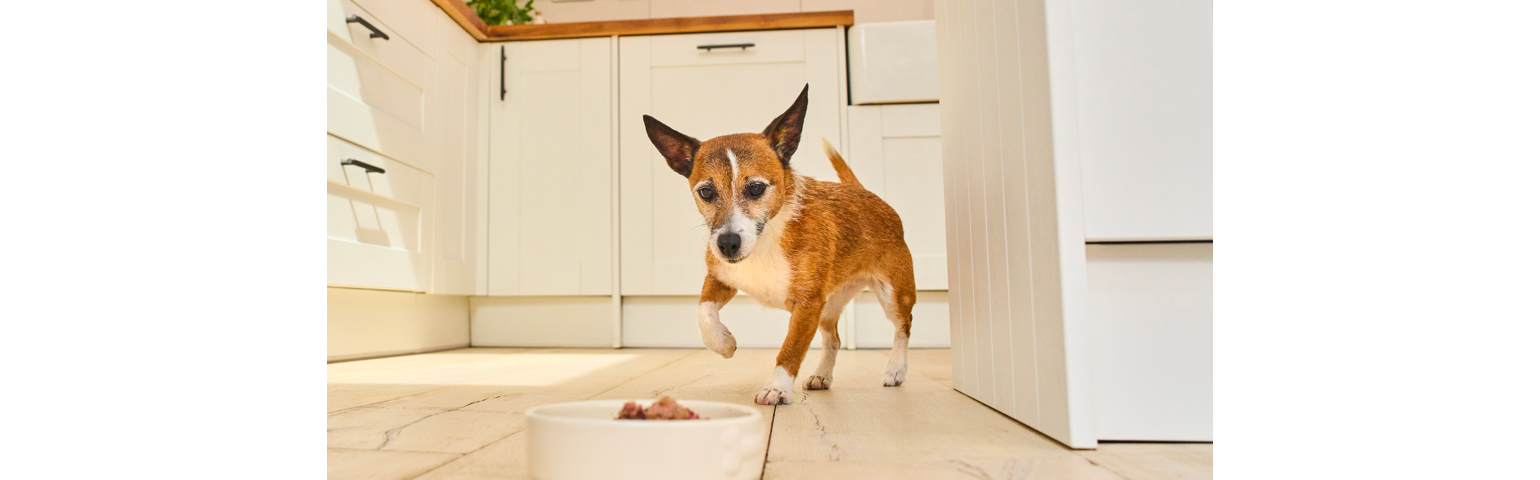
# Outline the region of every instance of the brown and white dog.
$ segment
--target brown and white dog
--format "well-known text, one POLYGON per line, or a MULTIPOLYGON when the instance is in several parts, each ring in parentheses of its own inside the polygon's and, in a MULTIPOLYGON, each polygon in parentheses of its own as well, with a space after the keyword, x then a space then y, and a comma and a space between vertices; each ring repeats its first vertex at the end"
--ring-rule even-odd
POLYGON ((796 376, 816 330, 823 334, 823 359, 804 385, 807 390, 827 389, 832 383, 832 371, 840 344, 836 326, 843 307, 866 286, 872 289, 896 330, 892 352, 882 384, 896 387, 904 381, 907 369, 906 354, 913 305, 916 299, 912 259, 904 240, 902 221, 890 206, 862 186, 836 151, 824 140, 825 151, 841 182, 824 182, 796 174, 789 162, 799 145, 808 99, 806 86, 789 110, 773 120, 763 132, 724 135, 701 142, 668 127, 651 116, 643 116, 648 136, 674 171, 688 178, 688 185, 710 232, 705 260, 708 270, 700 298, 698 320, 705 346, 728 359, 734 354, 737 342, 719 318, 719 309, 741 290, 761 304, 791 311, 790 326, 769 381, 755 397, 756 403, 768 405, 788 403, 796 376))

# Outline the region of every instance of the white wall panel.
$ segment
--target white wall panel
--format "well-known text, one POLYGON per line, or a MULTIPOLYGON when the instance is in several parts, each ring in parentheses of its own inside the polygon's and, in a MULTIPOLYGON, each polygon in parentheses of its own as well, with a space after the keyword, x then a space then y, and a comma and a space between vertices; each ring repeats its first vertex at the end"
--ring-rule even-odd
POLYGON ((775 0, 615 0, 569 1, 535 0, 534 5, 550 23, 557 23, 723 15, 806 12, 854 10, 856 23, 922 20, 934 18, 933 0, 805 0, 797 1, 775 0))
POLYGON ((938 52, 941 75, 941 131, 946 210, 955 388, 1075 448, 1095 447, 1093 405, 1090 401, 1089 339, 1086 333, 1084 263, 1078 164, 1073 146, 1074 118, 1057 75, 1073 75, 1073 58, 1053 48, 1063 43, 1053 30, 1065 5, 1056 0, 1013 3, 984 0, 944 0, 937 3, 938 52))
POLYGON ((550 0, 534 0, 535 10, 542 12, 543 17, 550 23, 561 23, 623 20, 644 19, 649 18, 649 0, 593 0, 577 2, 573 1, 554 2, 550 0))
POLYGON ((1095 344, 1096 426, 1099 440, 1213 441, 1213 245, 1209 243, 1177 244, 1089 245, 1087 249, 1087 276, 1090 316, 1095 344))
POLYGON ((728 1, 706 0, 647 0, 650 5, 650 15, 654 18, 663 18, 761 14, 795 12, 801 11, 801 0, 740 0, 728 1))

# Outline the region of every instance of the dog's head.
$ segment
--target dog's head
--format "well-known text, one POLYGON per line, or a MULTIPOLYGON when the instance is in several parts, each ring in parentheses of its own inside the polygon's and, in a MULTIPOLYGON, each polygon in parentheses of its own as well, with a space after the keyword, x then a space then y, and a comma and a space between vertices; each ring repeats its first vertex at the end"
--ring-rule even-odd
POLYGON ((806 85, 791 107, 768 125, 763 132, 725 135, 702 142, 674 130, 650 116, 643 117, 649 138, 666 160, 669 167, 686 178, 698 208, 710 230, 707 248, 724 261, 734 264, 750 255, 766 225, 791 201, 793 174, 789 163, 799 144, 807 107, 808 91, 806 85))

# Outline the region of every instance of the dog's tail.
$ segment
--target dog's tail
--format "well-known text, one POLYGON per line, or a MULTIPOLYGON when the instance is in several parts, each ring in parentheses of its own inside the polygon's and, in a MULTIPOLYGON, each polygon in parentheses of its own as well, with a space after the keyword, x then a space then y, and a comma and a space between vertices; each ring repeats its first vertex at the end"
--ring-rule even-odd
POLYGON ((836 149, 828 142, 826 138, 822 138, 822 143, 825 154, 831 162, 836 172, 841 183, 845 183, 864 188, 836 149))

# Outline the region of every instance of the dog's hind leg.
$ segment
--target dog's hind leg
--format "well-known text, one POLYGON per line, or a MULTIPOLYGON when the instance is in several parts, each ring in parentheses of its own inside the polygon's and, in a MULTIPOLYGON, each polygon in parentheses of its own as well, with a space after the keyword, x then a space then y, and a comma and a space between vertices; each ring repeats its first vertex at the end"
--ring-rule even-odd
POLYGON ((841 343, 837 328, 838 322, 845 306, 866 286, 864 282, 852 282, 829 296, 828 300, 823 309, 819 325, 819 331, 822 337, 822 357, 818 366, 808 378, 804 386, 806 390, 820 390, 829 388, 832 384, 833 377, 832 372, 841 343))
POLYGON ((876 295, 888 318, 895 327, 894 341, 887 368, 883 380, 883 386, 899 386, 904 382, 907 371, 907 350, 912 321, 912 309, 916 300, 916 294, 911 267, 888 273, 887 278, 880 279, 873 285, 876 295))

